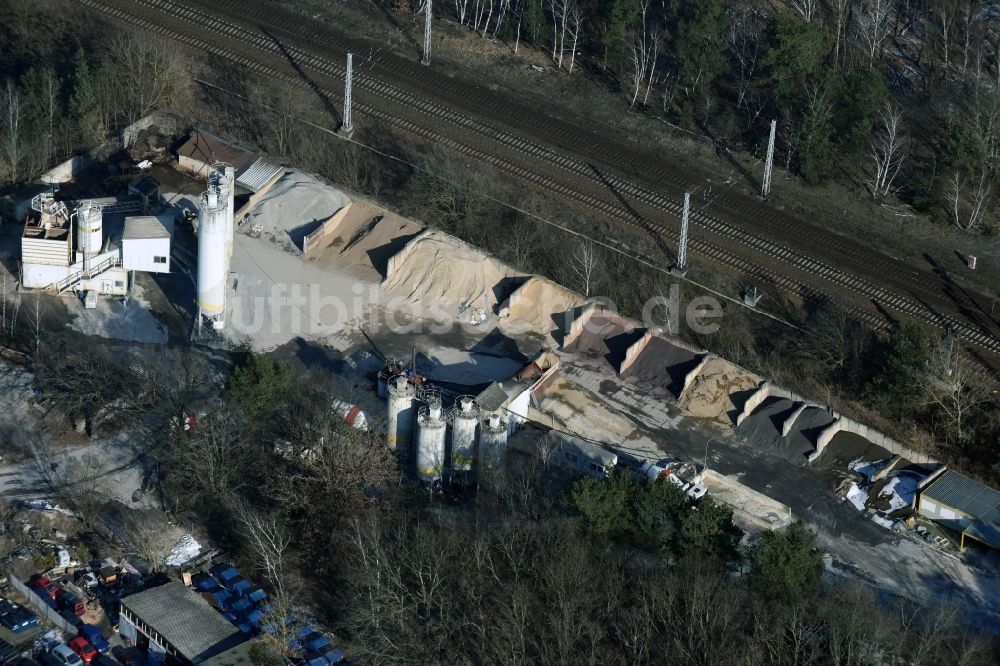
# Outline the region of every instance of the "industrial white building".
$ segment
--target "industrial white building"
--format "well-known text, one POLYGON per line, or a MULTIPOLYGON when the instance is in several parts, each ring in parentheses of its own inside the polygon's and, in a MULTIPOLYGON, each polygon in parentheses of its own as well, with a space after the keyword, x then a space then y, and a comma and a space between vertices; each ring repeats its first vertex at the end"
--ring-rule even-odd
POLYGON ((113 198, 71 202, 56 201, 52 193, 35 196, 31 206, 38 214, 27 218, 21 240, 21 283, 26 288, 51 290, 60 293, 72 290, 89 296, 104 295, 124 296, 131 288, 131 272, 135 270, 165 273, 170 271, 170 245, 174 221, 170 214, 152 215, 128 215, 145 210, 152 204, 159 205, 159 197, 156 191, 144 197, 121 200, 113 198))

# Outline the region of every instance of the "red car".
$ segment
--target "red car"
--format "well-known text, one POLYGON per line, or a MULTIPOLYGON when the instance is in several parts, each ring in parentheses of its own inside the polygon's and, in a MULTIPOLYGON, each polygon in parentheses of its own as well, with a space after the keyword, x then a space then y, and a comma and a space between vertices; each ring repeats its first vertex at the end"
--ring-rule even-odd
POLYGON ((69 647, 82 659, 85 664, 90 664, 92 660, 99 655, 98 651, 83 637, 76 637, 68 643, 69 647))
POLYGON ((41 593, 47 594, 51 599, 56 600, 60 594, 61 590, 58 586, 45 576, 38 576, 32 585, 41 593))

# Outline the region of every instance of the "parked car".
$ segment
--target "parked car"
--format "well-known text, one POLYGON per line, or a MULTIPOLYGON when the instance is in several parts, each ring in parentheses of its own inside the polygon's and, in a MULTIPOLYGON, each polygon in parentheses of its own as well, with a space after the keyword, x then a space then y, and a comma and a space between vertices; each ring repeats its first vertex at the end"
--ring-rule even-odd
POLYGON ((0 600, 0 624, 7 628, 12 632, 16 634, 25 632, 38 625, 39 619, 37 616, 14 602, 4 599, 0 600))
POLYGON ((79 635, 89 641, 100 653, 106 653, 110 649, 110 645, 108 641, 97 627, 91 624, 80 624, 78 631, 79 635))
POLYGON ((39 594, 45 596, 45 595, 49 596, 52 600, 56 600, 62 590, 56 584, 46 577, 39 575, 33 580, 32 585, 39 594))
POLYGON ((78 654, 85 664, 90 664, 94 658, 98 656, 98 652, 83 636, 78 636, 70 641, 68 645, 76 654, 78 654))
POLYGON ((78 654, 65 644, 60 644, 53 648, 47 656, 49 662, 55 666, 83 666, 83 661, 78 654))
POLYGON ((83 615, 85 611, 85 603, 76 595, 64 589, 58 600, 61 609, 69 611, 77 616, 83 615))
POLYGON ((95 592, 98 586, 98 580, 94 573, 89 571, 79 572, 77 579, 77 585, 86 591, 95 592))
POLYGON ((121 666, 143 666, 146 662, 143 652, 138 647, 130 647, 119 654, 117 657, 121 666))

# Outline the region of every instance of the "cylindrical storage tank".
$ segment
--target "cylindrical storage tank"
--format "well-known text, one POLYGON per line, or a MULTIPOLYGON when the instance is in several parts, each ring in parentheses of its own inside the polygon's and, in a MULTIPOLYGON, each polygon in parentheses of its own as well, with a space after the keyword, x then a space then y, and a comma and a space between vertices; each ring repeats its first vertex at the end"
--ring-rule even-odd
POLYGON ((340 399, 335 399, 332 403, 332 408, 338 415, 342 417, 347 425, 355 429, 363 430, 367 430, 367 420, 366 416, 359 406, 350 403, 340 399))
POLYGON ((429 404, 419 408, 417 419, 417 430, 415 458, 415 471, 418 479, 427 482, 432 482, 441 478, 444 467, 446 438, 446 424, 441 407, 440 398, 430 400, 429 404))
POLYGON ((399 375, 389 381, 387 391, 387 432, 386 445, 393 450, 399 449, 407 450, 410 445, 414 419, 415 389, 405 376, 399 375))
POLYGON ((100 254, 103 241, 102 231, 103 215, 100 208, 92 205, 84 205, 77 212, 78 249, 85 255, 100 254))
POLYGON ((477 436, 478 416, 474 400, 471 396, 462 396, 456 401, 452 416, 452 444, 451 449, 452 469, 459 472, 473 471, 477 455, 477 436))
POLYGON ((227 202, 218 189, 210 183, 209 190, 202 194, 198 228, 197 295, 197 304, 201 315, 211 318, 221 318, 225 305, 225 290, 227 275, 227 239, 226 218, 227 202))
POLYGON ((479 446, 479 455, 480 465, 488 469, 499 469, 503 467, 506 455, 507 441, 507 422, 500 413, 493 413, 486 416, 480 423, 479 446))
POLYGON ((235 179, 235 170, 233 166, 226 165, 224 175, 225 188, 227 199, 227 267, 233 252, 235 226, 234 221, 234 212, 235 190, 236 186, 235 179))

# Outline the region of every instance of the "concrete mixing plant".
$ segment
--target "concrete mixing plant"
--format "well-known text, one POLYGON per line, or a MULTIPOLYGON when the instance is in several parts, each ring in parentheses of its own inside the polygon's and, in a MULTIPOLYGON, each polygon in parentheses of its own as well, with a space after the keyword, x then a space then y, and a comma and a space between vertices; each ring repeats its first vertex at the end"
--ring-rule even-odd
POLYGON ((475 468, 477 456, 477 430, 479 419, 479 413, 473 397, 469 396, 461 396, 456 401, 451 411, 450 417, 451 427, 451 451, 452 469, 457 475, 467 477, 471 475, 475 468))
POLYGON ((419 409, 417 419, 417 433, 415 451, 415 470, 417 478, 422 481, 430 483, 441 479, 445 467, 446 447, 446 421, 442 410, 441 395, 428 388, 424 397, 426 404, 419 409))
POLYGON ((205 321, 215 330, 224 328, 226 299, 226 284, 228 279, 233 233, 232 205, 233 183, 227 179, 232 175, 214 170, 209 179, 207 191, 201 195, 198 228, 198 256, 197 283, 198 331, 205 321))

